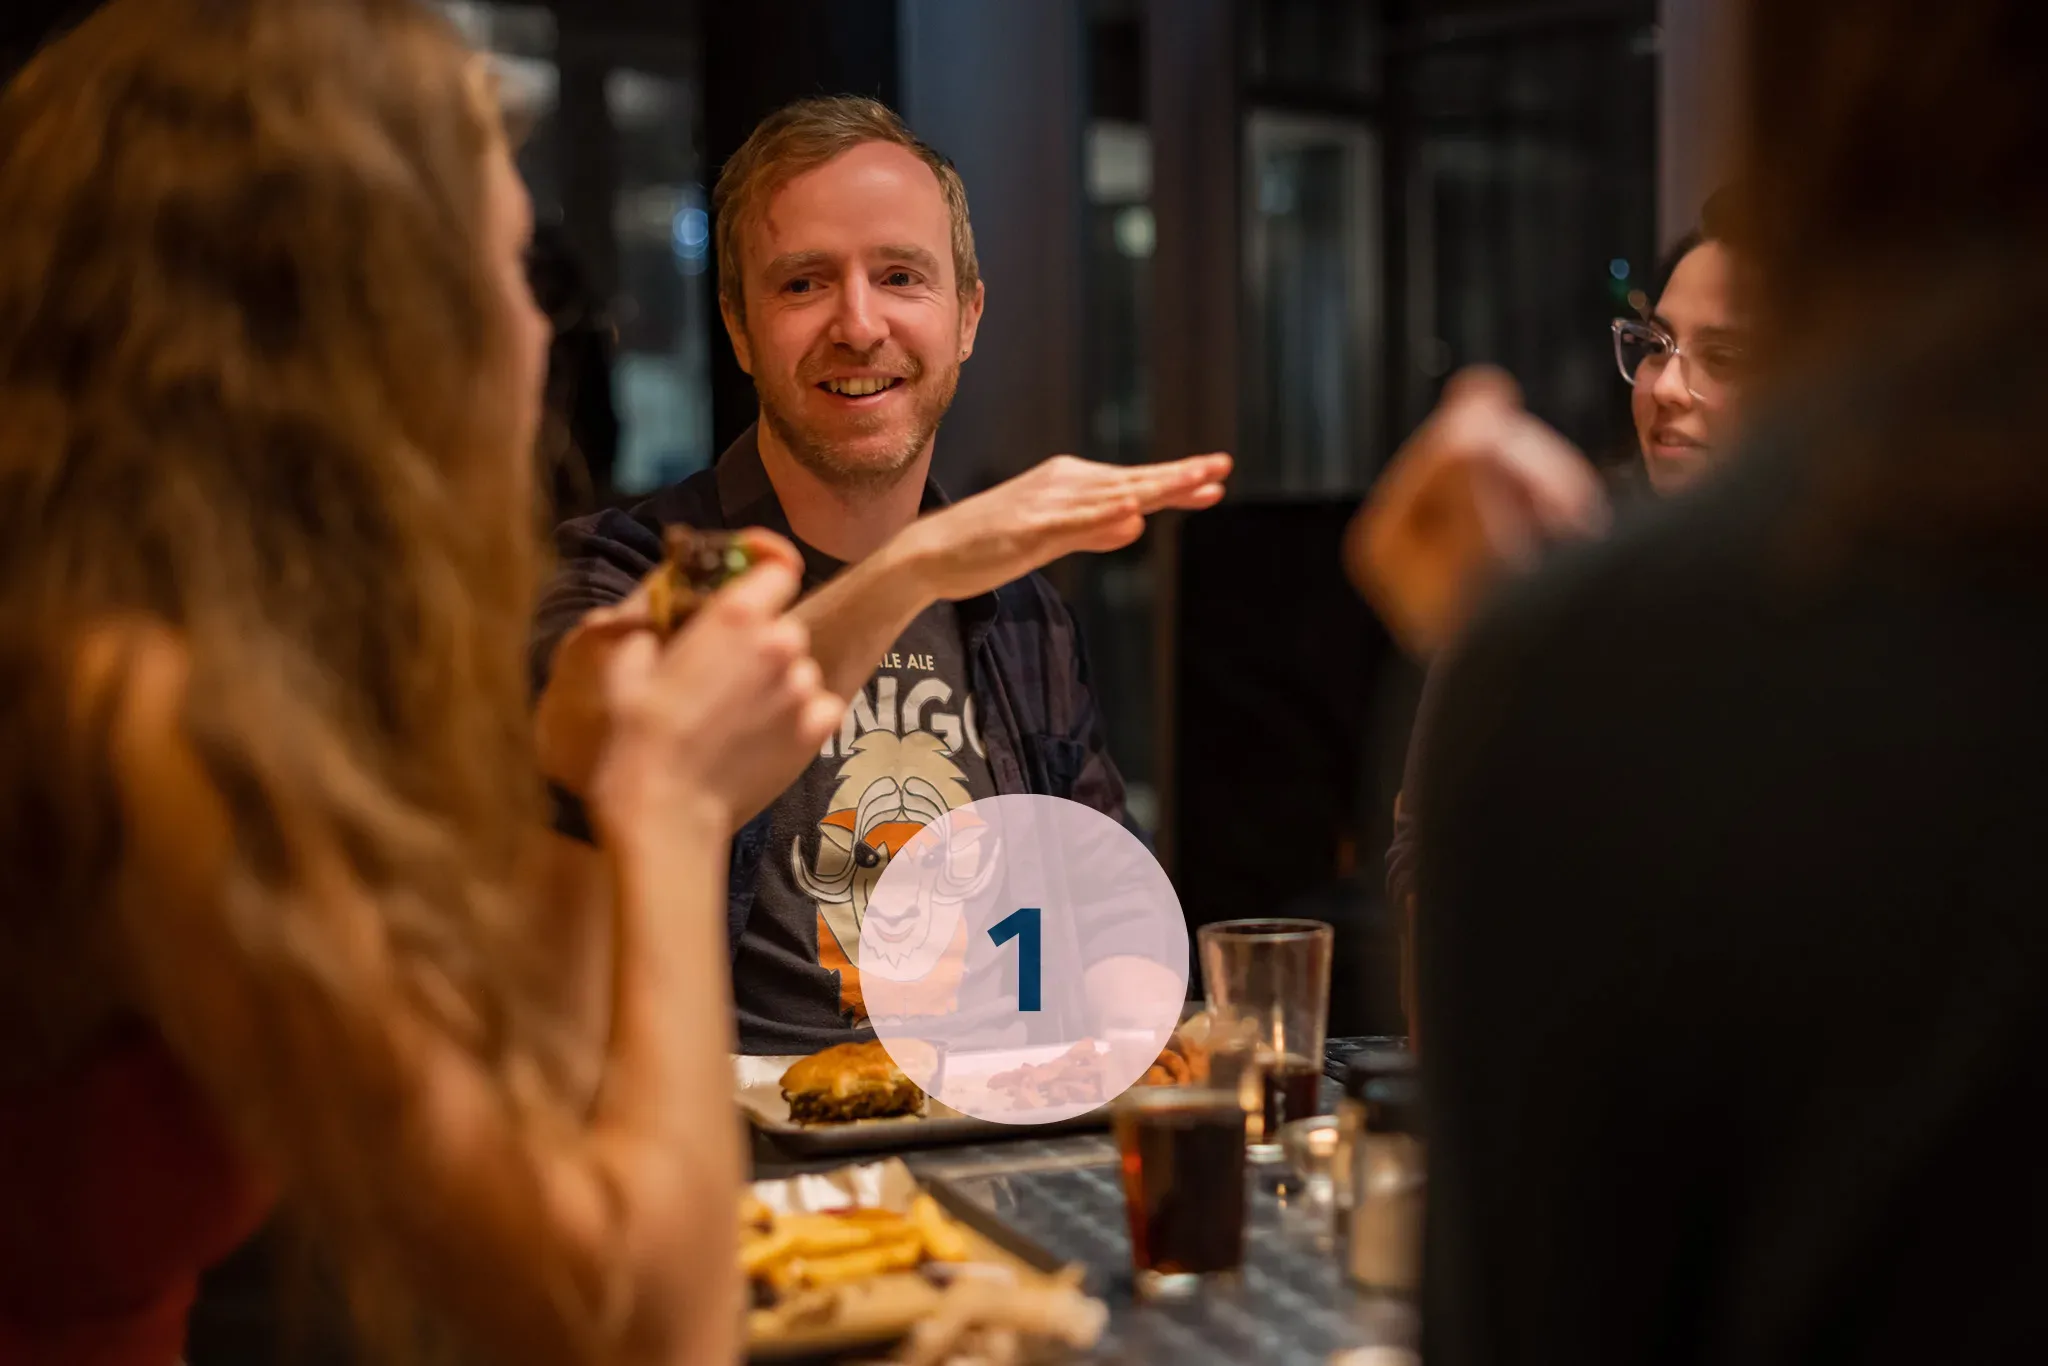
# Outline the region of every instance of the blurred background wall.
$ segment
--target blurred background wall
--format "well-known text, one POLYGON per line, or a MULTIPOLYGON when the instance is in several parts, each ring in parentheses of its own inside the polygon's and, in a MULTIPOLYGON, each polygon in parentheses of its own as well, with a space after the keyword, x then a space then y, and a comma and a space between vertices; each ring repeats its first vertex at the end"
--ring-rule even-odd
MULTIPOLYGON (((1086 625, 1116 753, 1195 921, 1308 906, 1356 927, 1349 952, 1373 984, 1346 1025, 1394 1023, 1376 886, 1415 682, 1337 574, 1336 539, 1358 497, 1455 367, 1486 360, 1513 370, 1534 409, 1600 459, 1628 451, 1626 392, 1614 370, 1605 325, 1718 178, 1715 129, 1702 97, 1726 0, 787 0, 442 0, 470 40, 497 55, 526 135, 519 157, 541 215, 583 279, 593 325, 617 334, 607 391, 618 420, 617 447, 577 502, 622 501, 705 466, 754 413, 717 318, 708 197, 718 167, 764 113, 800 95, 859 90, 893 103, 964 171, 989 290, 989 314, 940 444, 938 474, 957 496, 1060 450, 1123 462, 1226 447, 1240 460, 1229 504, 1119 554, 1056 566, 1053 574, 1086 625)), ((81 3, 11 0, 0 20, 0 60, 14 61, 81 3)))

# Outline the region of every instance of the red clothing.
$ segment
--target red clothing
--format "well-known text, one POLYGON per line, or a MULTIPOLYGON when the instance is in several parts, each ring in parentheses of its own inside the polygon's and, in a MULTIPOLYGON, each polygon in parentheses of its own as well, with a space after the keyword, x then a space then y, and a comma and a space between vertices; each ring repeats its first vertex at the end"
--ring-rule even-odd
POLYGON ((183 1352, 187 1315, 203 1271, 255 1232, 272 1198, 221 1132, 210 1106, 155 1035, 134 1029, 109 1040, 77 1068, 42 1083, 0 1094, 0 1366, 170 1366, 183 1352))

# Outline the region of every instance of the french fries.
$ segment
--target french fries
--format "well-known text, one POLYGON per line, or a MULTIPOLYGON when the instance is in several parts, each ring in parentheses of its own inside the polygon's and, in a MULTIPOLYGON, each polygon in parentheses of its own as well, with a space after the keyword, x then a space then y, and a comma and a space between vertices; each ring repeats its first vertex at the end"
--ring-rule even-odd
POLYGON ((769 1279, 779 1291, 801 1288, 826 1288, 854 1283, 891 1272, 913 1270, 927 1259, 920 1238, 914 1235, 835 1255, 808 1258, 798 1257, 775 1268, 769 1279))
POLYGON ((1108 1310, 1082 1293, 1077 1266, 1049 1278, 1009 1263, 976 1243, 931 1195, 911 1188, 906 1208, 858 1207, 781 1215, 751 1197, 742 1202, 740 1255, 750 1281, 751 1305, 746 1322, 751 1345, 808 1351, 878 1343, 911 1335, 894 1360, 925 1366, 959 1357, 993 1365, 1034 1359, 1038 1340, 1083 1349, 1099 1340, 1108 1310), (988 1258, 988 1266, 965 1268, 979 1256, 988 1258), (943 1275, 936 1264, 952 1264, 943 1275))
POLYGON ((865 1208, 813 1213, 775 1214, 757 1201, 742 1202, 740 1265, 749 1279, 771 1288, 778 1300, 806 1291, 847 1285, 889 1273, 913 1270, 927 1262, 956 1262, 968 1259, 971 1248, 963 1232, 928 1194, 918 1194, 907 1212, 865 1208))
POLYGON ((743 1234, 740 1256, 741 1267, 745 1275, 751 1279, 764 1279, 772 1268, 795 1254, 796 1235, 786 1232, 770 1232, 762 1236, 748 1238, 743 1234))
POLYGON ((970 1253, 967 1241, 957 1226, 942 1213, 936 1201, 930 1196, 921 1194, 915 1200, 910 1211, 911 1221, 916 1227, 931 1258, 941 1262, 960 1262, 968 1260, 970 1253))

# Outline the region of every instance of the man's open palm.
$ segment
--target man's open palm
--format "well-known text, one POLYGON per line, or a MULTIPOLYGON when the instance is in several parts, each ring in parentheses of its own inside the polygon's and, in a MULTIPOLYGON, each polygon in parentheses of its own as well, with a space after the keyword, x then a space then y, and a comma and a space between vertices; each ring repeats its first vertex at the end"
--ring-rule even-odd
POLYGON ((1071 553, 1111 551, 1130 544, 1142 534, 1145 517, 1164 510, 1200 510, 1219 503, 1232 463, 1229 455, 1218 453, 1141 466, 1107 465, 1064 455, 1052 457, 1022 475, 920 520, 904 532, 935 598, 958 600, 985 593, 1071 553))

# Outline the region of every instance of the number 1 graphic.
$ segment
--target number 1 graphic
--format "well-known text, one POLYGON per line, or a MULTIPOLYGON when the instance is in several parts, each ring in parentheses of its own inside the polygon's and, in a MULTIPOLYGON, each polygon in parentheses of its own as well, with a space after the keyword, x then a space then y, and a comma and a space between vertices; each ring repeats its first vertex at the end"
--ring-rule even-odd
POLYGON ((1019 941, 1019 975, 1018 1008, 1020 1012, 1037 1012, 1041 1010, 1041 913, 1039 908, 1020 908, 989 930, 990 939, 999 947, 1014 938, 1019 941))

